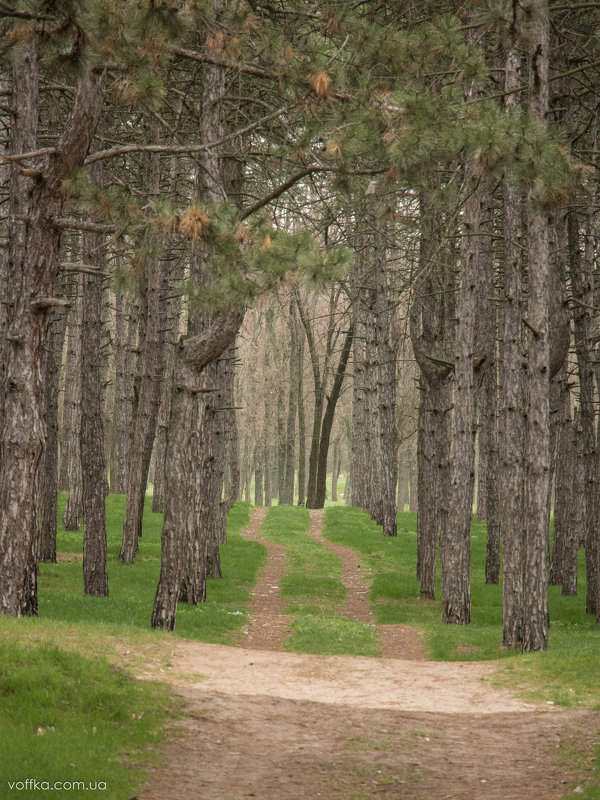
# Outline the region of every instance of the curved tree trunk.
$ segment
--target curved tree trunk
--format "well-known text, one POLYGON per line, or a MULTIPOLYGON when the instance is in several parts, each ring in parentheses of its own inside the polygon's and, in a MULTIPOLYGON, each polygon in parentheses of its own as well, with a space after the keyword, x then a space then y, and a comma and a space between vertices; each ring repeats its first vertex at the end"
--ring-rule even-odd
POLYGON ((194 483, 196 449, 193 439, 196 428, 199 379, 205 366, 220 356, 234 340, 244 316, 242 308, 214 315, 211 325, 201 333, 184 341, 178 346, 175 365, 171 412, 167 437, 166 473, 167 487, 161 551, 161 568, 151 621, 152 628, 174 630, 177 607, 182 587, 184 566, 192 548, 197 561, 192 565, 193 575, 199 578, 198 603, 205 594, 203 572, 206 564, 204 539, 198 536, 196 487, 194 483))

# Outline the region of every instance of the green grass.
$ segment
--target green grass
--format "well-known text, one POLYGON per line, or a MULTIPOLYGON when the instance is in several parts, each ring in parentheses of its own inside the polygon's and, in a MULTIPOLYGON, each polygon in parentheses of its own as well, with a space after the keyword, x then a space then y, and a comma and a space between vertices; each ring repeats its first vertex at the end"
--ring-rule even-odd
MULTIPOLYGON (((55 565, 41 564, 39 583, 40 617, 29 619, 0 618, 0 747, 0 797, 22 796, 23 792, 9 793, 7 781, 43 780, 108 781, 104 798, 127 798, 143 781, 143 763, 169 715, 167 690, 149 683, 136 681, 110 664, 119 663, 123 645, 132 649, 127 661, 138 666, 149 658, 167 668, 174 637, 148 628, 159 572, 162 517, 145 510, 144 531, 135 565, 117 562, 126 500, 120 495, 107 499, 109 598, 84 598, 81 560, 82 532, 58 532, 58 550, 67 556, 55 565)), ((600 631, 594 619, 585 614, 585 571, 581 555, 579 597, 563 598, 558 587, 550 587, 551 641, 548 652, 524 655, 501 649, 502 604, 500 587, 484 584, 485 526, 474 521, 472 532, 472 625, 447 627, 440 622, 440 602, 421 599, 416 578, 416 516, 407 512, 398 514, 398 537, 385 539, 366 513, 339 505, 327 509, 325 535, 332 541, 354 548, 360 555, 365 578, 371 582, 370 599, 378 623, 406 623, 422 631, 431 657, 442 661, 502 659, 495 680, 520 692, 524 697, 565 707, 580 705, 600 709, 600 687, 596 678, 600 651, 600 631)), ((284 647, 297 652, 356 655, 377 655, 377 635, 373 627, 343 617, 345 597, 340 560, 308 535, 310 516, 305 508, 272 506, 263 533, 287 549, 286 570, 280 586, 295 631, 284 647)), ((264 546, 245 540, 239 532, 249 519, 249 505, 238 502, 229 517, 228 542, 221 550, 223 579, 208 581, 208 602, 196 607, 180 605, 175 633, 181 637, 219 643, 235 643, 247 618, 250 591, 266 558, 264 546)), ((587 784, 581 797, 600 797, 598 782, 587 784)), ((59 797, 46 790, 43 797, 59 797)))
POLYGON ((85 798, 97 795, 113 800, 130 797, 145 775, 140 770, 150 759, 149 746, 160 742, 169 702, 168 690, 156 684, 142 683, 126 676, 100 657, 88 658, 53 647, 29 645, 25 647, 5 640, 0 651, 0 796, 8 800, 30 794, 26 791, 11 790, 9 784, 30 779, 48 782, 48 786, 41 786, 43 793, 31 791, 33 795, 50 799, 64 797, 65 791, 54 789, 55 782, 84 782, 85 789, 80 788, 71 796, 85 798), (104 781, 107 789, 100 788, 104 781))
POLYGON ((284 643, 285 649, 300 652, 333 655, 337 654, 373 656, 377 654, 377 632, 366 624, 347 619, 341 614, 345 599, 345 589, 342 580, 342 566, 339 558, 309 536, 310 515, 307 509, 290 506, 275 506, 269 509, 262 531, 265 538, 285 546, 287 558, 285 573, 280 584, 280 595, 289 601, 286 610, 292 617, 293 636, 284 643))
MULTIPOLYGON (((351 547, 361 554, 365 575, 371 577, 370 600, 377 620, 383 624, 400 623, 411 625, 424 632, 424 639, 430 658, 446 661, 504 659, 498 680, 519 686, 526 697, 565 706, 583 704, 600 709, 600 688, 596 676, 596 666, 600 658, 600 631, 594 619, 585 613, 585 573, 582 554, 578 597, 562 597, 560 587, 550 587, 549 600, 551 623, 548 652, 524 655, 502 648, 502 594, 500 585, 486 585, 484 580, 486 537, 485 525, 474 520, 472 528, 472 623, 467 626, 450 626, 440 623, 441 607, 439 599, 433 601, 420 598, 416 570, 416 514, 405 512, 398 514, 398 537, 383 538, 380 527, 373 523, 365 512, 352 508, 337 507, 326 510, 324 535, 331 541, 351 547)), ((435 597, 440 598, 439 568, 435 597)))
MULTIPOLYGON (((107 535, 109 590, 109 598, 83 597, 82 561, 73 560, 41 565, 39 588, 39 608, 41 618, 68 623, 99 626, 107 633, 122 633, 133 629, 148 630, 160 569, 160 540, 163 515, 151 513, 151 499, 147 496, 144 513, 143 532, 134 564, 123 564, 118 561, 125 507, 125 496, 112 494, 107 501, 107 535)), ((232 643, 247 620, 247 606, 257 573, 267 557, 263 546, 243 539, 239 531, 249 520, 249 506, 245 503, 235 503, 228 522, 228 542, 221 547, 222 579, 208 579, 206 603, 197 606, 179 605, 175 632, 182 637, 217 643, 232 643)), ((82 532, 64 532, 61 525, 57 537, 58 552, 81 554, 82 550, 82 532)))

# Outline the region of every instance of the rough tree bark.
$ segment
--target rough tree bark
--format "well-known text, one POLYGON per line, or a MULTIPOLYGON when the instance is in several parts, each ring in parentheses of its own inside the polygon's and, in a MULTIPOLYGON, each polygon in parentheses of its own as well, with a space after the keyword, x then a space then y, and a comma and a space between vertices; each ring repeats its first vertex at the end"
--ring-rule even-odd
MULTIPOLYGON (((125 563, 133 563, 137 549, 138 539, 142 532, 143 511, 148 479, 148 475, 161 397, 161 389, 164 372, 167 318, 168 270, 167 262, 160 258, 160 242, 152 235, 152 241, 148 242, 150 255, 146 266, 145 287, 145 335, 142 347, 140 382, 131 451, 129 455, 129 469, 127 483, 127 502, 119 560, 125 563)), ((160 191, 160 156, 151 155, 149 190, 156 198, 160 191)))
POLYGON ((67 349, 65 370, 61 465, 60 488, 69 492, 62 517, 63 527, 68 531, 78 531, 82 505, 82 480, 80 450, 81 416, 82 332, 83 297, 83 275, 78 275, 74 288, 75 295, 72 300, 72 307, 69 313, 67 327, 67 349))
POLYGON ((475 435, 475 393, 474 378, 475 324, 478 305, 482 299, 481 289, 483 282, 479 264, 480 242, 481 205, 477 162, 474 157, 465 164, 464 186, 467 196, 463 210, 463 233, 461 241, 460 268, 456 313, 457 317, 454 372, 454 409, 453 413, 449 502, 447 523, 444 527, 440 541, 440 551, 442 579, 442 622, 454 624, 469 624, 471 611, 470 590, 471 567, 470 558, 470 542, 474 481, 475 435))
POLYGON ((455 255, 445 246, 441 249, 437 243, 444 235, 435 224, 436 214, 426 190, 422 190, 420 201, 420 230, 419 276, 410 308, 410 332, 413 350, 420 370, 420 396, 418 418, 417 462, 418 480, 411 482, 411 500, 418 496, 417 545, 417 577, 421 583, 420 592, 423 597, 434 599, 437 547, 445 523, 448 504, 452 394, 450 351, 454 341, 455 255))
MULTIPOLYGON (((64 181, 85 158, 100 116, 102 92, 99 80, 91 70, 79 78, 69 116, 52 152, 34 177, 22 176, 22 166, 17 162, 12 167, 11 196, 11 272, 15 289, 12 298, 5 368, 4 401, 5 421, 0 448, 0 613, 16 616, 37 613, 37 595, 35 581, 35 545, 38 509, 37 503, 39 471, 46 433, 43 417, 44 401, 43 366, 50 309, 64 303, 53 295, 58 264, 60 231, 53 221, 61 215, 66 199, 64 181)), ((12 154, 35 148, 37 135, 38 60, 36 34, 32 32, 30 41, 21 50, 20 61, 15 68, 12 154)))
MULTIPOLYGON (((152 628, 174 629, 183 573, 184 547, 188 546, 189 514, 193 525, 196 519, 195 487, 191 485, 190 477, 194 471, 194 450, 191 441, 194 429, 194 414, 196 406, 194 392, 198 377, 206 365, 220 356, 233 341, 243 320, 244 312, 241 308, 216 314, 209 327, 200 334, 184 340, 179 344, 177 352, 171 414, 167 438, 166 474, 167 488, 161 550, 161 568, 151 621, 152 628)), ((205 560, 200 557, 198 564, 201 568, 205 560)))
POLYGON ((352 429, 351 460, 351 503, 373 515, 378 499, 378 491, 376 487, 379 440, 377 412, 377 347, 375 325, 375 293, 371 274, 372 264, 369 258, 368 235, 365 220, 360 220, 356 236, 356 256, 350 279, 352 324, 354 331, 353 360, 352 429))
MULTIPOLYGON (((105 484, 106 476, 104 442, 103 398, 104 392, 104 375, 101 368, 100 345, 102 338, 102 304, 103 296, 102 277, 85 274, 83 286, 81 403, 81 435, 80 445, 82 476, 82 505, 84 526, 83 559, 84 594, 103 597, 108 596, 107 547, 105 512, 105 484)), ((97 234, 84 233, 82 252, 84 262, 100 266, 97 254, 102 241, 97 234)))
MULTIPOLYGON (((550 370, 549 321, 549 228, 548 213, 531 188, 528 194, 527 224, 528 284, 527 332, 528 346, 528 386, 527 447, 525 455, 525 499, 527 510, 525 537, 523 597, 523 650, 527 652, 547 649, 549 623, 547 598, 548 578, 548 511, 547 504, 549 473, 549 392, 550 370)), ((549 38, 549 14, 546 0, 536 0, 531 7, 529 34, 529 114, 542 131, 546 129, 549 103, 548 78, 549 38)))
POLYGON ((217 522, 217 541, 222 544, 227 541, 227 523, 230 512, 237 497, 240 480, 239 451, 239 435, 235 402, 235 375, 237 360, 236 348, 235 344, 231 344, 225 351, 220 361, 221 367, 219 377, 221 390, 220 395, 220 407, 218 411, 218 421, 219 429, 222 433, 222 455, 219 469, 222 476, 223 493, 219 505, 219 514, 217 522))
POLYGON ((60 367, 66 327, 66 314, 64 310, 56 310, 49 326, 49 344, 45 369, 46 399, 46 407, 45 416, 47 433, 41 481, 39 552, 38 556, 40 562, 56 562, 56 545, 58 498, 58 461, 59 439, 58 401, 60 377, 60 367))
POLYGON ((181 298, 179 297, 169 299, 168 307, 167 340, 165 354, 164 374, 161 384, 161 394, 155 438, 155 473, 152 511, 156 513, 162 513, 164 509, 165 495, 165 476, 166 434, 170 414, 171 394, 171 388, 173 384, 173 376, 176 344, 179 334, 179 322, 181 311, 181 298))
POLYGON ((589 312, 593 305, 594 273, 587 268, 587 259, 582 258, 578 212, 574 209, 569 213, 568 226, 568 241, 569 267, 573 299, 573 318, 575 349, 577 359, 579 382, 579 425, 582 433, 578 445, 585 484, 583 513, 586 548, 586 576, 588 585, 586 593, 586 612, 592 614, 597 613, 597 590, 594 584, 597 578, 598 540, 598 529, 596 493, 597 489, 597 470, 594 389, 594 326, 589 312))
POLYGON ((397 536, 396 501, 397 465, 396 399, 398 338, 396 333, 395 314, 398 304, 393 291, 392 271, 386 260, 385 238, 382 231, 377 233, 375 273, 376 295, 374 307, 377 343, 377 394, 378 428, 379 441, 377 451, 379 459, 378 470, 378 502, 379 522, 382 526, 384 536, 397 536))
POLYGON ((113 435, 111 453, 110 488, 112 493, 124 494, 126 490, 126 457, 123 442, 129 439, 130 421, 126 411, 127 407, 127 378, 125 366, 126 338, 127 329, 125 311, 127 299, 121 292, 117 291, 115 298, 114 372, 113 435))
MULTIPOLYGON (((504 317, 502 363, 499 404, 500 414, 499 463, 499 510, 500 533, 503 549, 503 644, 507 647, 520 647, 522 640, 523 556, 524 517, 523 492, 525 423, 524 411, 525 405, 524 387, 522 326, 523 308, 521 270, 521 197, 514 176, 508 170, 503 179, 504 247, 504 317)), ((520 61, 517 49, 511 49, 507 55, 505 66, 506 107, 509 112, 517 103, 516 95, 512 93, 520 81, 520 61)))
POLYGON ((573 524, 571 509, 574 499, 574 479, 577 461, 575 433, 571 416, 571 394, 567 371, 563 368, 560 380, 560 392, 558 412, 557 455, 555 491, 553 542, 549 581, 551 585, 562 585, 564 595, 575 595, 577 586, 577 555, 579 543, 579 532, 573 524))

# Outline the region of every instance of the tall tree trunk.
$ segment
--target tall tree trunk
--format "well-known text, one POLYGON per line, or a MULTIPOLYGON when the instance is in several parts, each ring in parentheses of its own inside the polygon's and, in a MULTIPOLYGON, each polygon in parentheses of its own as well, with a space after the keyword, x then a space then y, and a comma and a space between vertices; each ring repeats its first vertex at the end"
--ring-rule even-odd
POLYGON ((369 275, 371 267, 368 257, 367 239, 360 226, 357 235, 357 253, 350 279, 352 306, 352 323, 354 331, 353 358, 352 428, 351 449, 351 505, 374 513, 374 493, 375 467, 379 443, 377 435, 377 361, 375 323, 373 308, 375 299, 372 284, 369 275))
MULTIPOLYGON (((235 309, 214 315, 210 325, 199 334, 188 338, 178 345, 171 413, 168 431, 166 468, 167 489, 161 548, 161 568, 151 623, 152 627, 174 630, 177 606, 182 586, 184 563, 196 541, 200 552, 194 565, 195 575, 206 568, 205 547, 206 540, 197 535, 197 519, 198 503, 196 497, 197 488, 193 479, 196 467, 195 460, 196 451, 192 441, 196 420, 198 379, 206 365, 220 356, 233 341, 243 320, 243 310, 235 309)), ((200 574, 199 584, 204 588, 205 582, 200 574)))
POLYGON ((278 391, 277 414, 277 485, 278 489, 277 494, 280 505, 283 501, 282 498, 285 498, 285 483, 286 449, 287 442, 286 433, 286 409, 284 387, 280 383, 278 391))
POLYGON ((60 366, 66 327, 66 314, 64 309, 54 313, 49 329, 49 345, 47 354, 45 383, 46 387, 46 411, 45 416, 47 433, 41 480, 39 562, 56 562, 56 556, 58 469, 59 428, 58 421, 58 401, 60 378, 60 366))
MULTIPOLYGON (((523 593, 524 483, 525 397, 524 391, 522 326, 523 308, 521 270, 522 266, 521 241, 521 199, 514 175, 508 170, 503 181, 504 205, 504 317, 502 360, 502 377, 500 383, 500 398, 499 479, 500 533, 503 550, 503 646, 514 648, 521 646, 523 634, 523 593)), ((516 95, 512 93, 520 81, 519 55, 515 48, 507 54, 505 73, 506 103, 508 112, 517 105, 516 95)))
MULTIPOLYGON (((8 196, 10 192, 12 172, 9 162, 5 161, 5 156, 9 155, 11 144, 7 135, 11 127, 11 110, 6 102, 0 106, 0 129, 7 133, 0 137, 0 192, 2 197, 8 196)), ((10 319, 12 298, 3 295, 3 300, 0 304, 0 432, 4 426, 4 395, 7 336, 10 319)), ((10 289, 10 262, 9 258, 10 240, 10 234, 7 214, 3 213, 0 223, 0 285, 5 293, 10 289)), ((0 72, 0 93, 7 98, 11 97, 12 90, 10 69, 7 65, 0 72)), ((35 130, 29 128, 21 131, 24 136, 23 146, 27 146, 31 143, 35 146, 36 137, 35 130)), ((21 146, 19 142, 15 140, 12 145, 14 150, 21 146)), ((35 119, 34 124, 37 124, 37 113, 35 119)))
POLYGON ((192 367, 181 355, 178 348, 175 364, 169 424, 167 431, 167 442, 165 475, 166 479, 166 498, 161 541, 161 564, 159 580, 151 620, 151 627, 172 631, 175 627, 177 607, 181 589, 185 554, 184 547, 190 546, 186 540, 190 522, 187 515, 194 513, 196 507, 191 494, 190 478, 194 469, 191 440, 195 430, 195 404, 192 392, 193 384, 192 367))
POLYGON ((235 405, 235 374, 237 359, 235 345, 230 345, 224 353, 221 360, 222 408, 219 417, 224 439, 224 476, 223 480, 224 488, 223 497, 220 504, 220 528, 217 539, 221 543, 225 543, 227 535, 227 523, 230 512, 237 497, 240 481, 239 448, 239 435, 237 417, 237 411, 235 405))
POLYGON ((298 506, 305 506, 306 490, 306 429, 304 395, 304 337, 298 336, 298 370, 296 381, 298 420, 298 506))
POLYGON ((325 399, 324 384, 325 376, 322 376, 312 328, 299 293, 296 293, 295 298, 300 317, 306 336, 306 341, 308 345, 313 375, 314 391, 314 400, 313 421, 309 462, 306 504, 308 508, 318 508, 316 499, 319 456, 320 437, 325 399))
POLYGON ((254 505, 259 506, 264 506, 263 479, 264 454, 262 448, 262 442, 257 440, 254 451, 255 495, 254 505))
MULTIPOLYGON (((550 369, 549 324, 549 229, 548 212, 540 203, 533 188, 529 190, 527 215, 528 271, 528 355, 527 370, 528 388, 527 447, 525 455, 525 500, 527 508, 524 563, 525 574, 523 586, 523 651, 546 650, 548 638, 547 568, 548 514, 547 502, 549 474, 549 391, 550 369)), ((529 34, 530 39, 529 60, 529 114, 541 130, 545 130, 548 108, 549 13, 546 0, 541 0, 532 7, 529 34)))
POLYGON ((314 503, 313 508, 324 508, 326 496, 326 484, 329 444, 336 406, 340 395, 351 350, 353 334, 351 327, 345 335, 344 342, 335 374, 334 381, 328 398, 320 432, 319 454, 317 469, 317 480, 315 488, 314 503))
MULTIPOLYGON (((164 372, 167 313, 168 275, 167 262, 160 258, 160 244, 154 236, 147 243, 150 254, 146 267, 145 285, 146 309, 145 338, 142 345, 141 374, 127 484, 127 503, 119 561, 132 564, 137 550, 138 538, 142 532, 142 522, 147 483, 161 396, 161 388, 164 372)), ((149 188, 152 195, 158 196, 160 191, 160 161, 156 154, 151 159, 149 188)))
MULTIPOLYGON (((34 178, 22 176, 18 162, 13 165, 10 197, 11 235, 10 271, 16 287, 12 299, 5 367, 4 404, 5 419, 0 450, 0 613, 17 616, 37 613, 35 546, 37 528, 39 471, 46 434, 43 416, 44 404, 43 368, 50 310, 65 303, 53 296, 57 271, 60 232, 53 221, 60 215, 65 203, 64 181, 85 158, 99 118, 102 99, 101 85, 91 71, 86 73, 78 80, 69 117, 44 168, 34 178)), ((13 152, 20 152, 23 145, 35 142, 37 130, 38 60, 36 35, 32 32, 30 41, 21 50, 21 59, 15 69, 14 93, 15 103, 13 152)))
MULTIPOLYGON (((83 558, 84 594, 103 597, 108 596, 107 547, 105 512, 105 483, 106 479, 104 437, 103 403, 104 383, 99 347, 102 340, 102 307, 103 293, 101 276, 85 275, 83 287, 82 342, 81 435, 82 503, 84 525, 83 558)), ((83 262, 95 264, 98 260, 96 254, 101 243, 97 234, 85 233, 83 237, 83 262)))
POLYGON ((579 384, 579 423, 581 434, 578 444, 579 457, 584 483, 583 503, 582 507, 586 549, 586 575, 587 581, 586 612, 594 615, 597 611, 597 590, 595 585, 598 567, 598 523, 595 497, 597 490, 597 470, 594 389, 594 344, 590 309, 593 305, 594 274, 586 268, 586 260, 582 258, 580 240, 578 213, 572 209, 568 221, 568 237, 569 267, 573 297, 575 301, 573 313, 574 337, 578 368, 579 384))
MULTIPOLYGON (((572 586, 566 575, 572 575, 573 560, 571 555, 575 552, 575 567, 580 534, 572 523, 571 509, 574 502, 574 478, 577 461, 575 432, 572 424, 570 387, 566 369, 563 368, 560 384, 560 393, 558 413, 558 432, 555 494, 553 543, 549 581, 551 585, 561 585, 570 584, 565 594, 571 594, 572 586)), ((576 591, 576 568, 575 570, 575 593, 576 591)))
POLYGON ((272 472, 271 468, 270 447, 270 438, 271 432, 269 422, 268 408, 267 399, 265 395, 264 406, 264 413, 262 423, 262 435, 263 445, 262 449, 263 459, 264 489, 264 502, 265 506, 270 507, 272 503, 272 491, 271 478, 272 472))
POLYGON ((452 387, 450 377, 453 366, 448 351, 454 341, 455 256, 444 245, 442 249, 437 243, 444 240, 444 232, 436 223, 436 210, 432 205, 427 191, 423 189, 420 200, 420 233, 419 274, 410 308, 410 331, 412 346, 420 371, 420 396, 418 416, 417 481, 411 481, 411 501, 418 507, 417 530, 417 578, 421 581, 420 592, 423 597, 434 599, 437 549, 446 520, 449 497, 449 484, 452 387), (435 291, 441 285, 445 291, 435 291))
POLYGON ((394 310, 397 306, 397 297, 394 296, 391 278, 391 269, 385 257, 385 241, 382 233, 378 233, 376 247, 375 279, 376 285, 375 318, 377 341, 377 391, 379 443, 377 450, 380 461, 378 487, 380 519, 384 536, 397 536, 396 502, 397 466, 396 397, 397 375, 397 351, 398 343, 395 331, 394 310))
POLYGON ((125 366, 126 341, 127 329, 125 311, 127 299, 121 292, 117 291, 115 298, 114 368, 114 393, 113 416, 113 428, 111 454, 110 489, 112 493, 124 494, 126 490, 126 460, 124 456, 124 441, 129 440, 130 428, 130 422, 127 412, 127 378, 125 366))
POLYGON ((442 622, 455 624, 469 624, 471 611, 470 588, 471 569, 470 544, 474 481, 475 433, 475 398, 474 375, 475 326, 478 305, 482 299, 481 293, 482 279, 479 261, 481 211, 476 162, 470 161, 465 167, 465 187, 467 195, 463 213, 463 237, 461 241, 461 265, 457 301, 457 319, 454 374, 454 407, 452 427, 452 446, 448 519, 440 541, 442 581, 442 622))
POLYGON ((339 438, 336 438, 334 442, 332 473, 332 483, 331 498, 332 502, 338 502, 338 494, 337 487, 340 474, 341 455, 339 438))
MULTIPOLYGON (((234 341, 244 316, 244 309, 234 308, 213 314, 203 314, 191 308, 188 323, 188 338, 184 346, 189 349, 188 360, 192 364, 194 384, 200 391, 195 391, 194 402, 200 427, 198 441, 190 444, 195 449, 201 442, 201 452, 192 452, 199 478, 193 485, 192 502, 185 531, 184 592, 188 602, 198 602, 205 597, 205 578, 207 570, 214 576, 220 575, 219 549, 220 505, 222 496, 224 461, 223 432, 216 418, 222 403, 218 398, 222 397, 219 376, 220 366, 216 364, 207 369, 205 365, 217 360, 234 341), (213 342, 214 356, 204 360, 207 339, 213 342)), ((229 88, 224 67, 208 62, 203 65, 202 108, 200 134, 204 142, 214 141, 224 134, 225 128, 222 117, 224 98, 229 88)), ((232 187, 240 167, 236 166, 235 174, 228 175, 228 167, 217 147, 207 149, 200 154, 195 188, 198 197, 216 204, 228 202, 228 192, 232 187)), ((199 237, 193 243, 190 279, 201 287, 207 279, 206 262, 210 254, 209 245, 199 237)), ((220 3, 215 1, 212 5, 212 21, 219 24, 220 3)), ((212 40, 209 33, 206 43, 207 50, 211 52, 212 40)))
POLYGON ((296 416, 298 399, 295 385, 299 367, 298 363, 299 357, 299 342, 300 334, 297 327, 294 311, 294 305, 292 300, 289 309, 290 346, 289 375, 288 408, 286 431, 285 454, 284 485, 279 497, 280 504, 293 504, 294 500, 295 468, 296 416))
POLYGON ((155 438, 155 460, 156 458, 152 511, 156 513, 162 513, 164 509, 165 495, 166 432, 170 415, 171 393, 177 340, 179 335, 179 321, 181 310, 181 297, 170 299, 168 307, 167 342, 165 346, 163 378, 161 384, 161 391, 155 438))
POLYGON ((83 287, 83 275, 79 275, 75 287, 75 295, 68 319, 68 339, 66 359, 62 443, 63 441, 63 466, 61 470, 64 476, 61 482, 69 494, 63 512, 62 522, 66 531, 75 531, 79 529, 79 520, 82 510, 82 479, 80 449, 81 415, 82 341, 83 287))
POLYGON ((498 305, 495 295, 494 254, 494 198, 493 193, 495 181, 488 177, 483 177, 479 185, 480 208, 479 268, 481 279, 480 294, 481 298, 477 308, 475 338, 475 377, 478 390, 476 401, 479 419, 478 452, 478 485, 476 509, 478 519, 487 522, 485 581, 489 584, 498 584, 500 572, 500 539, 498 523, 498 506, 496 473, 498 461, 498 436, 496 343, 497 339, 498 305))

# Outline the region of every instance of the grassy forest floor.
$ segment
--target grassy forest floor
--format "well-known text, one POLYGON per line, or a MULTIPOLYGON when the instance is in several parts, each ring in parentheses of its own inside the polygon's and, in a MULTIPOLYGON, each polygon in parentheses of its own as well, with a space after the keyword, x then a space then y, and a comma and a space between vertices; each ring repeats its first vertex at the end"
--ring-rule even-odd
MULTIPOLYGON (((499 587, 484 585, 485 526, 473 525, 473 624, 460 628, 440 625, 439 602, 420 600, 414 573, 416 554, 416 517, 407 513, 398 514, 399 537, 385 540, 365 513, 338 505, 319 513, 291 507, 252 510, 244 503, 236 504, 229 521, 229 541, 222 549, 223 579, 209 581, 207 603, 197 607, 179 606, 176 636, 148 630, 159 567, 161 517, 147 510, 138 558, 133 566, 117 562, 125 499, 115 495, 108 500, 110 598, 82 597, 81 533, 59 532, 59 564, 40 567, 40 616, 35 619, 0 619, 3 646, 0 655, 0 798, 26 797, 28 792, 9 785, 19 781, 84 781, 90 789, 70 796, 150 800, 309 797, 369 800, 376 798, 600 798, 598 759, 600 631, 585 613, 585 584, 576 598, 562 598, 557 587, 551 587, 551 635, 548 653, 523 655, 501 649, 501 595, 499 587), (106 791, 92 790, 106 780, 106 791)), ((32 796, 65 797, 65 791, 47 789, 32 796)))

